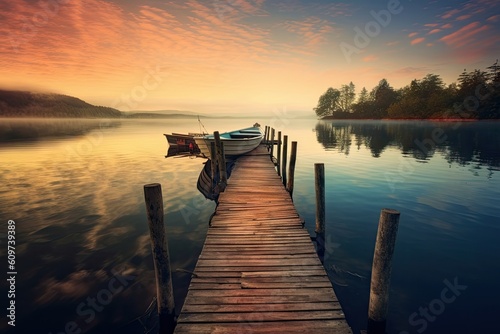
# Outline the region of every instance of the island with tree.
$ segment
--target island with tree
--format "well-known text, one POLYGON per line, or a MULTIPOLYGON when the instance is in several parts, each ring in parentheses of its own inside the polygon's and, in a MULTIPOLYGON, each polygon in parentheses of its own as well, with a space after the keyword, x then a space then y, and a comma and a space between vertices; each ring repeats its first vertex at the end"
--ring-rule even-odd
POLYGON ((500 66, 497 61, 485 70, 463 71, 458 78, 458 82, 446 85, 439 75, 429 74, 419 80, 415 79, 408 85, 399 89, 394 89, 387 80, 383 78, 369 93, 364 86, 356 99, 355 86, 352 82, 346 85, 342 85, 340 89, 330 88, 319 98, 318 103, 314 110, 317 116, 323 119, 448 119, 456 120, 465 119, 500 119, 500 66))

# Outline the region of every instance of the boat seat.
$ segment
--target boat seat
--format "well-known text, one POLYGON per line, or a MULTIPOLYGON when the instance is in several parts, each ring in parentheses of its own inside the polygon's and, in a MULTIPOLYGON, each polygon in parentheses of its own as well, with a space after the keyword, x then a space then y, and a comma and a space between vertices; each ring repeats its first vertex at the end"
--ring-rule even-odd
POLYGON ((258 134, 253 134, 247 133, 249 134, 241 133, 239 134, 230 134, 231 138, 239 139, 250 138, 254 138, 258 136, 258 134))

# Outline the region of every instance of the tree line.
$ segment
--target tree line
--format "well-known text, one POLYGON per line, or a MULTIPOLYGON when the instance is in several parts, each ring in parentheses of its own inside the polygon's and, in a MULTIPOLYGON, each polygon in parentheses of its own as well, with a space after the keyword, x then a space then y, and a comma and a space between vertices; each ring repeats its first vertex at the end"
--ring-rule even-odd
POLYGON ((446 85, 438 74, 427 74, 424 78, 412 80, 410 84, 400 89, 394 89, 387 80, 383 78, 369 93, 364 86, 356 99, 355 86, 352 82, 341 86, 340 89, 328 88, 326 92, 320 96, 318 103, 314 110, 317 116, 322 118, 345 119, 380 119, 384 118, 403 119, 500 119, 500 66, 497 61, 485 70, 463 71, 459 76, 456 83, 446 85))

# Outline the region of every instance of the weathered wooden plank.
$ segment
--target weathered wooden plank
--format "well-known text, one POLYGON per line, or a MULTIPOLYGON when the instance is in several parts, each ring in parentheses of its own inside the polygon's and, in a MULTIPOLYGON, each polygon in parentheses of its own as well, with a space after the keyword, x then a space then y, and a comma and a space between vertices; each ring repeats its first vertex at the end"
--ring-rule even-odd
POLYGON ((215 322, 219 323, 226 322, 260 322, 273 321, 296 320, 320 320, 343 319, 343 314, 341 310, 322 310, 316 311, 310 310, 308 311, 273 312, 260 312, 256 311, 252 312, 220 313, 189 313, 185 312, 178 318, 178 323, 189 322, 202 322, 200 323, 215 322))
POLYGON ((264 304, 247 304, 225 305, 188 305, 182 310, 188 313, 226 313, 247 312, 251 312, 257 310, 261 312, 281 312, 304 311, 313 310, 311 311, 328 310, 341 310, 341 305, 337 302, 317 302, 315 303, 308 303, 292 304, 288 303, 264 304))
POLYGON ((233 333, 244 334, 250 333, 259 334, 272 334, 281 333, 302 334, 306 333, 329 334, 348 334, 352 333, 345 325, 345 321, 339 320, 334 320, 312 321, 283 321, 275 322, 229 323, 207 324, 192 324, 182 323, 177 325, 176 333, 207 334, 235 334, 233 333))

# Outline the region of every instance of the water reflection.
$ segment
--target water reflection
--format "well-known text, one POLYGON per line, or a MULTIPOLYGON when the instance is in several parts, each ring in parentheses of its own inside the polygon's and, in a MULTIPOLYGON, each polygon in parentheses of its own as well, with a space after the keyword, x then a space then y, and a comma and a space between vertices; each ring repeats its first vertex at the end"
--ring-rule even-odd
MULTIPOLYGON (((220 181, 220 174, 218 169, 216 165, 215 172, 212 176, 212 162, 209 158, 204 164, 204 167, 201 169, 197 183, 197 188, 201 194, 205 195, 205 198, 213 201, 218 201, 219 194, 219 190, 218 185, 220 181)), ((235 160, 226 160, 226 166, 227 178, 229 179, 233 168, 235 164, 235 160)))
POLYGON ((17 141, 35 141, 48 138, 61 137, 83 136, 94 130, 120 127, 122 123, 118 120, 102 119, 27 119, 3 119, 0 123, 0 146, 8 142, 17 141))
POLYGON ((317 140, 327 150, 334 150, 349 155, 353 142, 358 150, 363 146, 369 149, 373 157, 379 158, 386 148, 391 147, 399 148, 402 154, 410 156, 421 161, 430 160, 436 153, 444 156, 449 163, 457 163, 461 165, 473 164, 477 166, 486 165, 492 170, 497 170, 500 165, 500 153, 497 149, 500 145, 500 132, 498 128, 500 124, 496 122, 479 122, 463 123, 388 121, 319 121, 315 126, 317 140))

